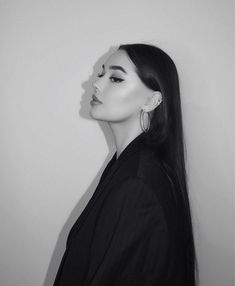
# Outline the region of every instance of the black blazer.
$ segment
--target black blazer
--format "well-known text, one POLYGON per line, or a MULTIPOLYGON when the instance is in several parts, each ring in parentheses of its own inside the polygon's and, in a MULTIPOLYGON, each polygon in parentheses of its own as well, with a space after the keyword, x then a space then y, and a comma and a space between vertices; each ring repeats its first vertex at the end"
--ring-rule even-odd
POLYGON ((102 175, 99 183, 94 193, 83 211, 73 226, 68 236, 66 249, 53 286, 139 286, 186 285, 184 280, 185 262, 181 234, 179 227, 179 214, 175 203, 171 185, 158 160, 151 150, 147 148, 144 142, 144 133, 141 133, 126 147, 116 160, 116 152, 107 165, 102 175))

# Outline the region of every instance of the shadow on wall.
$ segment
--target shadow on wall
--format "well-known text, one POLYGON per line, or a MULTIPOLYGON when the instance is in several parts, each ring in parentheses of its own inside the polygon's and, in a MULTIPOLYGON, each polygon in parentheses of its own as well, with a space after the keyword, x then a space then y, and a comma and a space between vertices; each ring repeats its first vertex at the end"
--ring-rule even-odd
MULTIPOLYGON (((87 190, 83 195, 70 214, 63 227, 59 234, 52 256, 49 265, 46 275, 43 286, 52 286, 54 282, 56 275, 58 269, 65 250, 67 237, 71 228, 78 218, 92 196, 98 183, 101 176, 108 162, 111 158, 115 152, 112 140, 112 135, 108 125, 104 122, 98 121, 99 124, 103 132, 108 145, 109 153, 104 162, 101 168, 87 190)), ((89 79, 81 85, 83 86, 84 92, 82 96, 82 100, 80 101, 81 107, 79 111, 79 116, 89 120, 93 119, 89 115, 90 104, 91 96, 93 92, 93 88, 92 84, 100 71, 102 65, 105 61, 111 54, 117 50, 117 47, 111 47, 109 51, 99 58, 99 59, 95 64, 93 68, 93 72, 89 79)))

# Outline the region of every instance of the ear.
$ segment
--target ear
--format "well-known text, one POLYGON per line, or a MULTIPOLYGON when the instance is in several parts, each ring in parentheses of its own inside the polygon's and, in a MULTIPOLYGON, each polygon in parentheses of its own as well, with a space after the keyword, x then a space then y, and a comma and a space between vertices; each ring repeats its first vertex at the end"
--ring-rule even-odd
POLYGON ((145 110, 143 111, 149 112, 155 109, 162 101, 162 95, 160 91, 154 91, 149 97, 146 104, 145 104, 143 108, 145 110))

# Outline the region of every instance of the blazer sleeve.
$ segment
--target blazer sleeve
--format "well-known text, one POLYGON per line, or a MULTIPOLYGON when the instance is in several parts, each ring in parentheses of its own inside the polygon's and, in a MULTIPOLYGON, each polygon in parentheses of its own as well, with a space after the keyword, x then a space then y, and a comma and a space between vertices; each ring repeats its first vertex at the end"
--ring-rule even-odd
POLYGON ((162 285, 165 278, 165 274, 169 236, 168 235, 168 230, 162 207, 153 191, 143 180, 137 177, 128 177, 121 185, 109 191, 111 192, 104 204, 97 218, 96 226, 94 230, 90 256, 90 262, 85 285, 90 286, 120 285, 124 286, 139 285, 143 286, 162 285))

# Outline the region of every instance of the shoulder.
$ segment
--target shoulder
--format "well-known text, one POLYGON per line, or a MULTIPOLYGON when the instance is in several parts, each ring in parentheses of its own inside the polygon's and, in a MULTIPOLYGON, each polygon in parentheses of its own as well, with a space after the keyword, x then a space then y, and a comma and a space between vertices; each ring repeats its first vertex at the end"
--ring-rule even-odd
POLYGON ((165 192, 166 190, 170 191, 171 187, 171 184, 166 174, 163 169, 160 161, 158 157, 154 155, 154 152, 149 149, 145 148, 137 152, 130 158, 124 162, 120 169, 118 173, 120 178, 124 179, 126 177, 130 177, 135 178, 141 184, 145 184, 148 188, 153 190, 155 192, 161 188, 164 188, 165 192))
POLYGON ((127 225, 130 230, 133 224, 137 227, 137 225, 140 227, 144 225, 156 225, 162 228, 168 233, 168 225, 167 220, 165 216, 164 210, 160 202, 149 185, 138 176, 128 176, 123 181, 115 185, 110 191, 110 192, 103 202, 102 207, 97 218, 97 220, 104 226, 111 227, 118 221, 123 220, 123 225, 127 225))
POLYGON ((155 204, 155 206, 162 210, 165 216, 169 222, 174 220, 177 216, 177 210, 174 193, 171 183, 167 175, 163 169, 160 160, 155 156, 151 150, 147 149, 144 149, 139 152, 137 152, 121 166, 120 170, 117 174, 118 179, 113 179, 116 184, 111 187, 117 190, 113 192, 115 200, 119 201, 119 200, 124 199, 135 202, 135 200, 140 204, 145 205, 150 204, 155 204))
POLYGON ((145 181, 149 182, 150 184, 153 183, 165 184, 168 185, 168 179, 164 171, 163 170, 161 162, 159 158, 155 155, 153 151, 146 149, 144 149, 141 153, 140 151, 139 157, 137 175, 145 181))
POLYGON ((159 220, 165 223, 164 210, 161 203, 156 195, 150 185, 146 183, 143 179, 137 176, 128 176, 116 185, 111 189, 109 194, 106 198, 103 204, 102 209, 103 214, 113 214, 114 218, 124 213, 129 216, 132 215, 137 215, 141 217, 144 215, 146 217, 154 217, 159 220))
POLYGON ((151 205, 155 203, 157 203, 157 199, 152 190, 149 184, 146 183, 142 178, 137 175, 132 175, 127 177, 117 184, 113 192, 115 197, 118 201, 122 201, 122 203, 124 203, 138 207, 142 206, 146 206, 147 204, 151 205))

